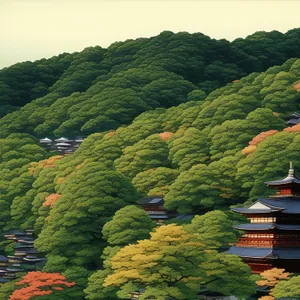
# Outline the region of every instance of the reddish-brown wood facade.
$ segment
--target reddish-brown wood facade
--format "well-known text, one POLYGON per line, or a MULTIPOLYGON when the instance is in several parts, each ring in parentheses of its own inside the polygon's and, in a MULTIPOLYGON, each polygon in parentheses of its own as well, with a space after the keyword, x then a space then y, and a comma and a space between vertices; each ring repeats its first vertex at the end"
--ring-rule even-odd
POLYGON ((270 269, 274 267, 283 268, 291 272, 300 272, 300 178, 295 175, 291 164, 288 176, 280 180, 267 182, 268 187, 277 190, 276 194, 269 197, 269 199, 260 199, 253 205, 248 208, 234 209, 233 210, 247 217, 251 224, 242 224, 235 227, 244 231, 244 235, 238 239, 238 243, 231 248, 227 253, 239 255, 251 268, 254 273, 260 273, 265 270, 270 269))

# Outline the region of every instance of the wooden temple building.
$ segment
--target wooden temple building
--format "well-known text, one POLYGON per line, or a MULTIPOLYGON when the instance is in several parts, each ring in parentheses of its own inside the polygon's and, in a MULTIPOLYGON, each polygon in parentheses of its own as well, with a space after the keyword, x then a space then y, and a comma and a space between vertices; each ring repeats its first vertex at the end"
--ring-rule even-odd
POLYGON ((158 197, 145 197, 138 200, 137 203, 142 206, 142 207, 148 214, 151 219, 157 223, 162 223, 166 220, 167 220, 173 217, 175 213, 170 213, 165 210, 164 205, 164 201, 162 197, 156 196, 158 197))
POLYGON ((63 137, 53 140, 47 137, 39 140, 40 143, 46 150, 59 152, 61 154, 71 154, 77 150, 83 141, 83 137, 77 137, 74 139, 69 139, 65 137, 63 137))
POLYGON ((0 284, 3 283, 8 282, 15 279, 18 272, 24 272, 36 270, 41 268, 44 264, 46 260, 45 258, 39 256, 38 252, 34 248, 34 230, 29 229, 22 231, 16 230, 12 230, 4 234, 7 239, 15 242, 14 252, 13 255, 8 255, 7 257, 0 255, 0 284))
POLYGON ((137 202, 148 214, 150 218, 158 224, 163 224, 165 220, 174 219, 174 218, 178 221, 189 221, 193 218, 194 214, 179 214, 175 211, 169 211, 165 209, 164 204, 164 199, 160 196, 156 196, 152 197, 148 197, 140 198, 137 202))
POLYGON ((266 182, 266 185, 270 188, 276 190, 276 193, 266 198, 259 198, 258 201, 251 206, 246 208, 235 208, 232 210, 247 217, 250 223, 235 226, 236 229, 245 231, 245 234, 239 239, 237 244, 233 246, 229 249, 228 253, 240 256, 251 268, 254 273, 260 273, 266 270, 274 267, 279 268, 283 268, 287 271, 300 273, 300 178, 295 175, 291 162, 288 176, 282 179, 266 182))
POLYGON ((294 126, 298 124, 300 124, 300 114, 296 112, 294 112, 294 113, 286 117, 285 116, 286 124, 289 126, 294 126))

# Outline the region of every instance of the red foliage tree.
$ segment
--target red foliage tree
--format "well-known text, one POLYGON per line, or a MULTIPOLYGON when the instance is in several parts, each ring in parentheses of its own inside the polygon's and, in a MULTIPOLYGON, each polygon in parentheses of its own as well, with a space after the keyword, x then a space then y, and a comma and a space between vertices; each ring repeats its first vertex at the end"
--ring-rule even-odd
POLYGON ((270 131, 262 132, 253 138, 249 143, 249 145, 256 145, 261 142, 268 137, 277 133, 278 133, 278 130, 268 130, 270 131))
POLYGON ((22 288, 14 291, 9 300, 28 300, 34 297, 51 294, 55 290, 59 291, 64 289, 62 287, 70 287, 76 284, 73 282, 67 282, 65 276, 58 273, 47 273, 36 271, 38 272, 30 272, 25 275, 22 280, 16 283, 18 285, 26 285, 22 288))
POLYGON ((159 134, 159 135, 163 141, 167 140, 168 138, 174 135, 172 132, 168 132, 166 131, 159 134))
POLYGON ((298 125, 293 125, 295 126, 285 128, 284 131, 291 132, 296 132, 300 131, 300 124, 296 124, 298 125))
POLYGON ((51 206, 63 195, 57 194, 51 194, 45 198, 45 203, 44 201, 43 206, 51 206))

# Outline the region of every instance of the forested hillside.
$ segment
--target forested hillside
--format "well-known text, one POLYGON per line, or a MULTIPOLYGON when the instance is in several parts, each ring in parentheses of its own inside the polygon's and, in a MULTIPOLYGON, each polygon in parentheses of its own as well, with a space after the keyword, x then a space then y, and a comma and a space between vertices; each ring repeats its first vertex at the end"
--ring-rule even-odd
MULTIPOLYGON (((290 160, 294 162, 295 170, 300 172, 300 126, 287 127, 284 117, 300 109, 300 29, 294 29, 285 34, 258 32, 244 39, 238 39, 231 43, 224 40, 217 41, 200 34, 162 32, 158 37, 113 44, 109 49, 89 48, 80 53, 62 55, 49 60, 20 64, 2 70, 4 87, 11 87, 0 94, 5 100, 2 110, 19 109, 0 118, 1 149, 0 166, 1 235, 9 229, 35 228, 35 248, 48 258, 42 272, 62 273, 71 284, 64 290, 54 289, 51 295, 40 296, 41 299, 125 299, 131 291, 144 290, 142 299, 194 299, 201 289, 228 295, 247 297, 256 291, 248 266, 243 264, 239 258, 217 252, 221 247, 235 241, 238 234, 232 227, 234 216, 229 211, 230 206, 253 202, 260 196, 269 194, 263 182, 285 176, 290 160), (144 211, 134 204, 142 196, 164 196, 166 209, 196 214, 191 223, 184 224, 171 219, 168 225, 156 226, 144 211), (37 137, 48 135, 72 135, 83 134, 87 136, 75 154, 63 156, 48 152, 38 145, 37 137), (233 285, 239 280, 240 286, 233 285)), ((14 281, 0 285, 0 295, 6 299, 16 289, 14 281)), ((2 253, 11 251, 11 246, 1 238, 2 253)))
POLYGON ((20 63, 0 71, 0 116, 22 107, 18 112, 5 116, 0 123, 2 137, 15 132, 25 132, 40 136, 46 135, 87 134, 118 128, 121 124, 128 124, 142 112, 159 107, 170 107, 191 100, 201 100, 205 94, 232 81, 251 73, 264 71, 271 66, 284 63, 288 58, 297 57, 300 50, 300 29, 295 29, 284 34, 274 31, 269 33, 258 32, 244 39, 238 39, 230 43, 225 40, 215 40, 199 33, 195 34, 164 32, 155 37, 114 43, 107 50, 100 47, 87 48, 79 53, 65 54, 46 60, 20 63), (191 97, 187 96, 194 88, 203 91, 191 97))

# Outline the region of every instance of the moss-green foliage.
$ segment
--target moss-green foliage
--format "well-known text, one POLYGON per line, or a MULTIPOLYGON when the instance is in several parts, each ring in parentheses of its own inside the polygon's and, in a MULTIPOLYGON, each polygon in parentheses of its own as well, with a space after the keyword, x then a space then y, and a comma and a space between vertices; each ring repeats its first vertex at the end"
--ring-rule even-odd
MULTIPOLYGON (((31 186, 34 180, 34 178, 28 174, 28 166, 31 161, 38 161, 42 159, 47 155, 46 151, 39 146, 34 138, 26 134, 11 134, 8 138, 0 140, 0 198, 0 203, 2 208, 0 214, 0 222, 2 235, 4 230, 11 228, 10 224, 11 220, 11 213, 14 220, 14 207, 10 212, 10 207, 14 202, 18 202, 21 206, 26 202, 22 200, 30 198, 29 203, 35 195, 31 190, 31 186)), ((21 222, 25 222, 23 218, 21 222)), ((1 235, 1 240, 4 240, 1 235)))
MULTIPOLYGON (((5 109, 15 109, 34 99, 15 113, 9 114, 0 120, 0 168, 0 223, 2 230, 34 227, 38 236, 35 247, 47 255, 48 260, 44 270, 48 272, 60 272, 79 284, 68 290, 69 294, 59 294, 62 299, 84 299, 83 290, 92 271, 103 268, 90 277, 86 294, 89 299, 115 299, 117 290, 113 287, 102 287, 105 277, 112 274, 110 258, 123 246, 145 237, 142 233, 150 220, 144 211, 130 206, 141 196, 164 196, 166 208, 185 213, 195 212, 200 214, 215 209, 228 210, 229 206, 251 202, 268 192, 263 182, 286 175, 289 160, 293 160, 296 170, 300 170, 299 152, 300 132, 282 131, 285 126, 283 117, 300 109, 300 93, 293 87, 300 79, 300 59, 288 59, 283 65, 268 67, 298 53, 298 29, 283 35, 276 33, 258 33, 244 40, 238 39, 232 43, 212 40, 202 35, 176 34, 165 32, 154 38, 116 43, 107 49, 88 48, 82 52, 33 63, 16 65, 14 70, 23 78, 18 85, 13 79, 14 72, 9 68, 2 70, 0 77, 10 71, 7 81, 0 79, 1 97, 8 97, 4 102, 5 109), (40 147, 34 136, 50 134, 71 136, 79 133, 89 135, 74 154, 57 158, 40 147), (246 155, 241 152, 258 133, 275 129, 279 131, 258 144, 252 154, 246 155), (54 194, 60 196, 53 205, 44 205, 46 198, 54 194), (137 231, 124 235, 129 223, 137 231), (32 74, 31 67, 37 74, 26 79, 25 73, 32 74), (16 104, 8 99, 16 94, 16 104), (242 77, 253 70, 258 72, 242 77), (137 224, 131 220, 139 216, 137 224), (26 86, 27 79, 34 84, 26 86), (48 66, 46 72, 39 71, 48 66), (50 66, 55 61, 58 66, 50 66), (261 48, 267 55, 262 55, 261 48)), ((235 236, 229 229, 231 223, 223 212, 217 212, 195 218, 189 227, 206 238, 210 237, 213 247, 222 246, 235 236), (226 224, 228 235, 223 235, 220 224, 226 224), (205 229, 207 223, 214 224, 212 233, 205 229)), ((234 277, 224 274, 226 283, 207 287, 228 294, 232 287, 234 277)), ((216 265, 229 266, 231 262, 222 257, 217 257, 216 265)), ((210 264, 202 264, 209 272, 210 264)), ((213 269, 217 277, 220 270, 213 269)))
POLYGON ((274 288, 272 292, 272 295, 276 297, 276 299, 284 298, 288 298, 299 299, 300 297, 300 291, 299 286, 300 280, 300 276, 296 276, 287 280, 283 280, 278 283, 274 288))
POLYGON ((132 184, 136 187, 137 191, 146 196, 164 196, 169 190, 170 186, 174 181, 179 174, 179 170, 162 167, 152 169, 142 172, 138 173, 132 180, 132 184))
MULTIPOLYGON (((95 258, 101 254, 101 228, 117 210, 128 204, 136 202, 137 196, 135 190, 129 182, 121 175, 113 171, 105 169, 105 166, 97 163, 88 163, 69 179, 66 185, 62 196, 52 207, 41 232, 35 243, 35 245, 39 251, 49 253, 49 255, 60 255, 68 258, 67 265, 88 266, 95 258)), ((49 260, 46 266, 50 269, 49 260)))
POLYGON ((123 154, 119 159, 115 160, 115 166, 117 171, 121 173, 125 176, 131 179, 136 176, 139 172, 148 170, 153 168, 160 167, 167 167, 171 164, 168 160, 168 154, 169 150, 167 144, 160 136, 155 134, 148 137, 144 140, 138 142, 132 146, 129 146, 124 149, 123 154))
POLYGON ((237 230, 233 229, 233 223, 224 212, 216 210, 202 215, 195 216, 190 224, 185 227, 186 231, 193 233, 198 233, 200 241, 207 245, 208 248, 217 249, 223 246, 228 246, 228 244, 236 242, 236 238, 238 234, 237 230))
POLYGON ((249 196, 249 200, 252 201, 256 200, 260 196, 266 196, 272 192, 265 188, 264 182, 271 179, 282 178, 286 176, 289 164, 289 161, 293 161, 295 170, 300 170, 300 162, 298 157, 300 148, 300 132, 290 133, 292 132, 281 132, 273 136, 268 137, 264 142, 260 143, 258 147, 253 154, 245 158, 238 163, 237 168, 236 178, 240 180, 242 188, 246 191, 249 196))
POLYGON ((103 238, 111 245, 120 245, 120 246, 135 242, 140 239, 144 239, 149 238, 149 232, 153 229, 155 225, 148 215, 144 210, 133 205, 129 205, 117 211, 112 220, 108 222, 104 225, 102 230, 103 238))
MULTIPOLYGON (((208 93, 219 87, 253 72, 261 72, 276 64, 281 64, 289 58, 297 56, 300 49, 299 28, 283 34, 275 31, 268 33, 257 33, 245 39, 238 39, 231 43, 225 40, 214 40, 202 34, 174 33, 166 31, 153 38, 132 40, 112 44, 109 48, 89 47, 79 53, 65 54, 46 60, 20 63, 0 71, 0 117, 5 116, 0 123, 2 129, 0 134, 4 137, 14 132, 26 132, 36 134, 40 136, 52 134, 58 135, 73 134, 88 134, 115 128, 131 122, 141 112, 161 106, 168 107, 188 101, 203 101, 208 93)), ((270 107, 276 106, 284 94, 279 93, 271 99, 270 107)), ((278 79, 283 83, 287 80, 293 80, 281 74, 278 79)), ((263 92, 268 95, 268 88, 263 92)))

